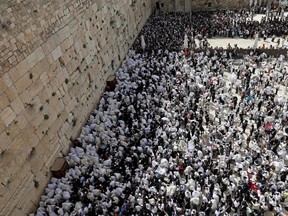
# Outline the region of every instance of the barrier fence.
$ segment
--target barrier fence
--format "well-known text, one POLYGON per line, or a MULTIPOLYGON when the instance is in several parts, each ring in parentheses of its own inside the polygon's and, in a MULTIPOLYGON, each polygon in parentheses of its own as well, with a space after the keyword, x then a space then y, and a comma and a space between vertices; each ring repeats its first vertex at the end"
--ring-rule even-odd
MULTIPOLYGON (((250 54, 252 51, 255 55, 256 54, 266 53, 268 57, 279 57, 282 53, 284 56, 288 56, 288 50, 287 48, 273 49, 244 49, 240 48, 232 49, 216 48, 218 49, 206 48, 208 49, 200 49, 186 50, 188 51, 192 51, 197 53, 201 52, 205 52, 209 50, 212 54, 215 51, 219 52, 223 52, 226 51, 228 55, 232 52, 234 58, 241 58, 245 55, 250 54)), ((150 49, 145 49, 144 51, 141 49, 136 49, 138 50, 133 50, 136 51, 138 53, 149 52, 147 53, 158 52, 158 50, 150 49)), ((184 51, 184 49, 168 48, 167 49, 163 49, 163 50, 174 51, 184 51)))

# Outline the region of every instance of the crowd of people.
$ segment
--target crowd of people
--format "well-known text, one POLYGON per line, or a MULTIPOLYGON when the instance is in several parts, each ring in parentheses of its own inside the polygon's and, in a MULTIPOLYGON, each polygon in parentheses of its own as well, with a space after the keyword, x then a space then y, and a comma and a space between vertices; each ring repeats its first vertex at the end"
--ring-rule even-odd
MULTIPOLYGON (((280 37, 284 39, 288 33, 288 19, 284 15, 284 11, 278 12, 271 11, 268 21, 264 16, 260 22, 252 19, 255 14, 252 10, 244 9, 239 9, 239 10, 207 11, 188 13, 177 12, 169 13, 162 12, 158 15, 152 16, 145 25, 139 34, 144 36, 146 45, 146 49, 167 49, 174 50, 183 48, 184 36, 186 33, 189 37, 189 47, 196 48, 195 38, 200 38, 200 40, 204 38, 221 37, 227 37, 254 38, 257 32, 262 39, 280 37)), ((133 47, 135 49, 141 49, 141 40, 139 36, 136 40, 133 47)), ((257 7, 255 11, 258 11, 257 7)))
POLYGON ((225 52, 204 52, 185 55, 181 52, 159 50, 151 53, 130 51, 122 66, 116 73, 118 83, 115 90, 104 93, 98 108, 94 110, 67 157, 70 168, 64 177, 59 179, 53 178, 45 190, 35 216, 74 215, 80 216, 85 215, 164 215, 262 215, 266 212, 272 212, 276 215, 283 215, 285 199, 288 195, 287 155, 288 109, 286 96, 283 92, 287 92, 288 78, 284 55, 276 59, 269 58, 266 54, 245 56, 240 60, 234 60, 225 52))
POLYGON ((137 38, 122 66, 116 73, 117 85, 114 91, 108 91, 103 94, 98 107, 91 114, 79 137, 74 143, 66 159, 69 165, 66 175, 61 178, 52 178, 40 200, 38 209, 32 216, 48 216, 131 215, 157 215, 161 216, 192 215, 206 216, 213 215, 263 215, 269 212, 275 215, 283 215, 288 207, 288 147, 288 111, 287 100, 288 80, 285 56, 281 55, 278 59, 269 57, 264 53, 260 54, 252 53, 246 55, 241 59, 233 59, 232 52, 206 50, 201 52, 173 51, 182 48, 185 33, 189 38, 189 48, 198 48, 194 39, 199 38, 201 48, 210 47, 207 38, 216 37, 235 37, 252 38, 256 33, 263 38, 287 35, 288 18, 283 18, 281 12, 272 14, 268 20, 264 18, 259 22, 251 20, 253 13, 265 11, 265 7, 255 7, 253 12, 245 9, 230 11, 200 12, 190 14, 178 13, 161 13, 150 18, 139 34, 144 35, 147 51, 138 52, 141 48, 141 38, 137 38))

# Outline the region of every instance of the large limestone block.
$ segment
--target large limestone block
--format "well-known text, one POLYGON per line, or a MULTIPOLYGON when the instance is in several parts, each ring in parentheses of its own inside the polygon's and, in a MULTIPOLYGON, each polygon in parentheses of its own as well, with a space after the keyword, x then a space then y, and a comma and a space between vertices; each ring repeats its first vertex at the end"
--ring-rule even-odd
POLYGON ((15 85, 16 89, 19 94, 21 93, 28 88, 28 85, 29 87, 32 83, 32 80, 30 75, 28 73, 24 75, 21 79, 17 81, 15 85))
POLYGON ((8 99, 11 103, 18 95, 17 88, 16 90, 15 85, 10 86, 8 89, 6 89, 5 93, 8 98, 8 99))
POLYGON ((28 59, 25 59, 21 61, 16 67, 17 70, 21 78, 24 74, 25 74, 32 68, 27 60, 28 59))
POLYGON ((8 107, 2 111, 0 115, 1 119, 5 124, 6 126, 10 126, 8 125, 16 118, 16 114, 15 113, 11 108, 12 107, 8 107))
POLYGON ((13 110, 17 115, 21 113, 24 108, 25 108, 23 103, 20 98, 21 97, 17 97, 11 104, 11 106, 13 110))
POLYGON ((0 111, 1 111, 6 108, 9 104, 9 102, 8 98, 5 93, 4 93, 0 95, 0 111))
POLYGON ((3 78, 0 78, 0 92, 2 92, 6 90, 7 89, 7 85, 3 78))
POLYGON ((54 60, 54 61, 58 59, 58 58, 62 56, 62 54, 63 54, 60 46, 59 46, 52 51, 52 56, 54 60))

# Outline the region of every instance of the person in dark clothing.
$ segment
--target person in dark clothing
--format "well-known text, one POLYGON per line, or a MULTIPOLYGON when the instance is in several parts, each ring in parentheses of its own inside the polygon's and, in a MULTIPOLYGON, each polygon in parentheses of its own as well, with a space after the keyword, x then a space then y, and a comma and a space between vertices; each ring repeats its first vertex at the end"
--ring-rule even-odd
POLYGON ((250 131, 249 137, 250 136, 251 137, 253 135, 255 128, 254 124, 252 124, 250 131))
POLYGON ((248 120, 245 120, 242 124, 243 133, 245 133, 245 131, 248 125, 248 120))

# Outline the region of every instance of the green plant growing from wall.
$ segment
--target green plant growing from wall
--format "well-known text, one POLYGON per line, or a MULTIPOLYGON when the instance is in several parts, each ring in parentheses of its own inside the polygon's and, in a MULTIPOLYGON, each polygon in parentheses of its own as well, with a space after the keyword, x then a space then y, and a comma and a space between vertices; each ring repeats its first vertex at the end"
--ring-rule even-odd
POLYGON ((34 187, 37 188, 39 187, 39 181, 38 181, 34 179, 33 181, 34 183, 34 187))
POLYGON ((3 23, 1 25, 2 29, 4 29, 8 28, 7 24, 3 23))
POLYGON ((77 119, 75 118, 73 118, 72 122, 72 126, 75 127, 77 122, 77 119))
MULTIPOLYGON (((75 116, 72 120, 72 126, 75 127, 77 122, 77 118, 75 116)), ((72 115, 74 115, 73 112, 72 115)))
POLYGON ((25 103, 25 105, 31 108, 35 105, 31 103, 25 103))
POLYGON ((32 147, 28 155, 27 156, 27 160, 29 160, 33 155, 36 149, 34 148, 36 147, 32 147))

